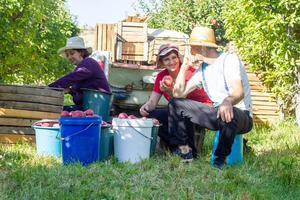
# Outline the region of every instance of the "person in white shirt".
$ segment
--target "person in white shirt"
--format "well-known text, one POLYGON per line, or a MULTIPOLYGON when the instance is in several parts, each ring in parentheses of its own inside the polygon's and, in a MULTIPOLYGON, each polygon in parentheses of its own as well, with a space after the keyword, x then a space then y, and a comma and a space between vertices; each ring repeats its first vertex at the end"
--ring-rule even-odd
POLYGON ((201 127, 220 131, 219 141, 215 153, 215 158, 213 162, 213 166, 220 169, 224 168, 226 158, 231 152, 231 148, 236 134, 243 134, 249 132, 252 128, 253 124, 251 107, 252 107, 249 84, 246 72, 242 63, 236 54, 232 53, 219 53, 217 50, 218 47, 215 41, 214 30, 204 27, 195 27, 192 31, 189 44, 191 49, 191 56, 185 56, 184 60, 174 86, 173 93, 174 98, 169 102, 169 113, 168 117, 169 125, 170 143, 177 148, 172 152, 184 158, 193 150, 186 144, 190 136, 187 130, 187 124, 192 123, 197 124, 201 127), (198 102, 185 99, 186 95, 196 88, 203 88, 214 104, 214 107, 210 107, 198 102), (201 63, 198 69, 186 84, 184 80, 187 67, 195 60, 201 63))

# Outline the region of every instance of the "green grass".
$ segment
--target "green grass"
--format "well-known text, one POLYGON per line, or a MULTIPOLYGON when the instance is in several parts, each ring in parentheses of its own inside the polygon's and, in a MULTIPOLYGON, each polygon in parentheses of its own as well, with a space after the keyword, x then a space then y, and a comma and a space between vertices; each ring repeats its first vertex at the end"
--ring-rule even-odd
POLYGON ((78 164, 63 166, 60 160, 36 156, 34 146, 23 144, 8 146, 4 145, 0 146, 0 199, 122 199, 231 199, 263 199, 300 199, 300 132, 292 120, 270 128, 264 127, 258 127, 246 136, 250 148, 244 152, 244 165, 232 167, 220 171, 210 167, 210 159, 213 134, 207 134, 202 157, 189 164, 181 163, 179 159, 161 151, 150 159, 137 164, 119 163, 112 158, 106 162, 92 164, 87 167, 83 167, 78 164))

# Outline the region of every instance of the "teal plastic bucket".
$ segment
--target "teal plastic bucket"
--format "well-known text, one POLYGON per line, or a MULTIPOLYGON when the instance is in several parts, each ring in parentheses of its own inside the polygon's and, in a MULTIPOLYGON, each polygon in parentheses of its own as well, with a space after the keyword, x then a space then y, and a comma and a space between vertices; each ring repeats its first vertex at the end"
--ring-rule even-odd
POLYGON ((157 139, 159 128, 161 126, 157 125, 154 125, 152 128, 151 136, 152 138, 150 146, 150 156, 154 155, 156 148, 157 143, 157 139))
MULTIPOLYGON (((232 146, 231 152, 229 156, 227 156, 226 160, 226 164, 231 166, 232 165, 239 164, 243 163, 243 137, 241 134, 237 134, 235 137, 234 142, 232 146)), ((215 133, 213 146, 211 159, 211 163, 213 163, 214 157, 215 159, 214 153, 217 147, 219 139, 219 131, 216 131, 215 133)))
POLYGON ((108 121, 109 119, 110 110, 112 103, 113 98, 112 93, 104 92, 96 90, 88 89, 82 89, 83 93, 83 108, 84 110, 91 109, 95 112, 94 113, 100 116, 101 116, 103 121, 108 121))
POLYGON ((99 152, 99 161, 103 161, 108 159, 109 157, 113 155, 114 148, 113 146, 114 142, 113 138, 114 136, 114 132, 111 127, 112 126, 107 126, 109 127, 101 127, 101 136, 99 152))
POLYGON ((62 152, 63 164, 68 164, 76 162, 80 162, 84 167, 94 162, 98 161, 99 155, 99 146, 101 130, 100 127, 101 121, 101 117, 97 116, 91 117, 60 117, 59 121, 61 128, 62 152))
MULTIPOLYGON (((53 120, 43 120, 37 122, 33 124, 32 129, 33 127, 35 131, 36 141, 36 146, 37 154, 42 156, 46 156, 61 157, 61 142, 59 138, 60 136, 60 128, 56 127, 45 127, 37 126, 38 123, 45 122, 49 122, 49 121, 53 122, 53 120)), ((57 122, 57 121, 58 120, 54 121, 57 122)))

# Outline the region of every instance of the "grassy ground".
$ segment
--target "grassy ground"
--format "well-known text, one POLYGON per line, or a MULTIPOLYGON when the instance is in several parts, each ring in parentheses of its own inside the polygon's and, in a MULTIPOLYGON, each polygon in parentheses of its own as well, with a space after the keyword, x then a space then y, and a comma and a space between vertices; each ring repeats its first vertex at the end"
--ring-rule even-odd
POLYGON ((263 127, 257 128, 247 135, 249 150, 244 152, 244 165, 232 167, 220 171, 211 168, 209 163, 212 143, 212 134, 207 134, 202 157, 189 164, 181 163, 179 159, 163 152, 160 152, 150 159, 137 164, 118 163, 112 158, 106 162, 93 164, 88 167, 83 167, 78 164, 62 166, 60 160, 48 158, 37 157, 33 146, 22 144, 10 146, 0 146, 0 199, 131 199, 256 199, 300 199, 300 132, 292 120, 270 128, 263 127))

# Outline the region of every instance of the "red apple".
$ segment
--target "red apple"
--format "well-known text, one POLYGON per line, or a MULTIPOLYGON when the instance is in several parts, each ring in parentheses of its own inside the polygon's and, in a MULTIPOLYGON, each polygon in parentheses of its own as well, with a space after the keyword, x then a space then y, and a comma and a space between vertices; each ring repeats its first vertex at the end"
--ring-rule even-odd
POLYGON ((77 110, 72 112, 72 117, 85 117, 85 113, 83 111, 77 110))
POLYGON ((128 119, 136 119, 138 118, 134 115, 130 115, 129 114, 128 119))
POLYGON ((168 76, 164 76, 163 81, 164 85, 167 87, 172 87, 173 83, 173 78, 171 76, 167 75, 168 76))
POLYGON ((125 113, 120 113, 118 116, 118 118, 123 119, 127 119, 128 117, 129 116, 125 113))
POLYGON ((158 120, 154 118, 151 120, 153 121, 153 125, 159 125, 160 124, 159 120, 158 120))
POLYGON ((42 127, 52 127, 52 124, 47 122, 43 122, 41 126, 42 127))
POLYGON ((67 111, 62 111, 61 113, 61 117, 69 117, 70 115, 71 114, 67 111))
POLYGON ((89 110, 84 111, 85 115, 88 116, 93 116, 94 115, 94 111, 91 109, 87 109, 89 110))
POLYGON ((59 126, 59 124, 55 122, 52 126, 53 127, 58 128, 59 126))

